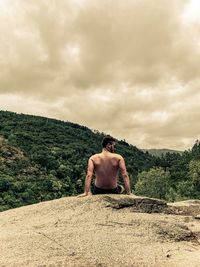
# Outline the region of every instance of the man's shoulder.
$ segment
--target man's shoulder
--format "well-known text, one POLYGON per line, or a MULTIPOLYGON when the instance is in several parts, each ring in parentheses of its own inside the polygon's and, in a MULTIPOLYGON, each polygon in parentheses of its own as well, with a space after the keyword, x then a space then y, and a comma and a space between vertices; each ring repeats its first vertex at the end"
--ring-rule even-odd
MULTIPOLYGON (((92 160, 95 160, 103 157, 102 153, 98 153, 93 155, 88 159, 92 160)), ((124 158, 119 154, 115 153, 110 153, 110 157, 113 158, 120 160, 124 158)))
POLYGON ((124 158, 119 154, 115 153, 114 154, 113 152, 113 157, 114 157, 120 160, 124 158))
POLYGON ((93 155, 88 159, 94 160, 100 156, 100 153, 98 153, 93 155))

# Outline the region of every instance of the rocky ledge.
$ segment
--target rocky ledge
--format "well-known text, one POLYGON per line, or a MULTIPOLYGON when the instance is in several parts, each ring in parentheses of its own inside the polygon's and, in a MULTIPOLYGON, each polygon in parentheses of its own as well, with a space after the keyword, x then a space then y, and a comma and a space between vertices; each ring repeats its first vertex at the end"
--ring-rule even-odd
POLYGON ((199 267, 200 259, 200 221, 194 218, 199 215, 200 203, 196 200, 177 203, 166 203, 165 201, 138 196, 116 195, 96 195, 96 196, 77 198, 79 197, 69 197, 41 203, 6 211, 0 213, 0 249, 1 253, 0 262, 0 267, 22 266, 53 267, 51 266, 84 267, 184 267, 199 267))

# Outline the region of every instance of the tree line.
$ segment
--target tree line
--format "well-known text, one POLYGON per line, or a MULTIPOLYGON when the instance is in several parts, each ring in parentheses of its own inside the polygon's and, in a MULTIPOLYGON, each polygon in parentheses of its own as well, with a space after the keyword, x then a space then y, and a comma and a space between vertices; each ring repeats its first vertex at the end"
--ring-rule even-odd
MULTIPOLYGON (((93 154, 101 151, 101 141, 105 134, 74 123, 61 121, 43 117, 21 114, 5 111, 0 111, 0 211, 21 206, 62 197, 80 194, 83 190, 88 158, 93 154)), ((197 142, 190 151, 186 151, 181 155, 178 153, 168 153, 160 157, 156 157, 129 144, 124 140, 118 140, 115 152, 120 154, 125 158, 129 174, 131 179, 132 189, 135 193, 151 197, 155 197, 173 201, 184 199, 200 197, 200 144, 197 142)), ((120 182, 123 183, 121 175, 120 182)))

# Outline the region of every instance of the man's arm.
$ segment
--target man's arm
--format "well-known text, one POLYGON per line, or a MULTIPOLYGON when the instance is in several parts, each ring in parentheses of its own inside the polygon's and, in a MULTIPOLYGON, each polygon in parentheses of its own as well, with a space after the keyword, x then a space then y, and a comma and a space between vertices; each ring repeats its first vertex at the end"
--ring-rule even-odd
POLYGON ((123 157, 120 157, 119 165, 121 172, 122 175, 124 180, 124 183, 126 191, 126 192, 129 196, 131 193, 130 179, 128 173, 126 169, 126 165, 124 160, 123 157))
POLYGON ((90 187, 93 173, 94 169, 94 164, 92 159, 90 158, 88 161, 88 165, 87 174, 85 180, 85 187, 84 194, 87 195, 88 195, 90 191, 90 187))

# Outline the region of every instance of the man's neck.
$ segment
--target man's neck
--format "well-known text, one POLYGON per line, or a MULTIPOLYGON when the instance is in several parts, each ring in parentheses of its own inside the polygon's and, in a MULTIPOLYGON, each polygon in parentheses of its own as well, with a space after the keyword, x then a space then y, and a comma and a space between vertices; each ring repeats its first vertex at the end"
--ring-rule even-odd
POLYGON ((102 153, 111 153, 111 151, 107 150, 109 149, 103 148, 102 153))

